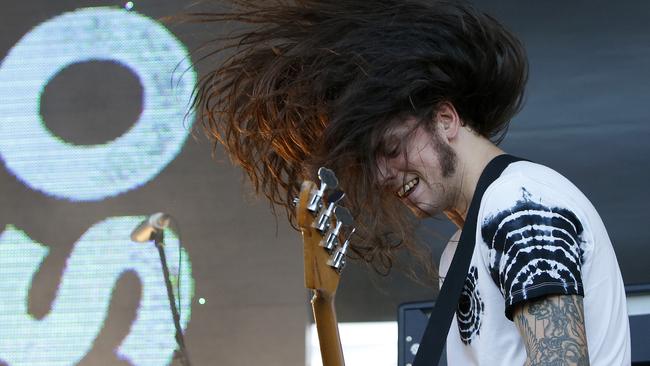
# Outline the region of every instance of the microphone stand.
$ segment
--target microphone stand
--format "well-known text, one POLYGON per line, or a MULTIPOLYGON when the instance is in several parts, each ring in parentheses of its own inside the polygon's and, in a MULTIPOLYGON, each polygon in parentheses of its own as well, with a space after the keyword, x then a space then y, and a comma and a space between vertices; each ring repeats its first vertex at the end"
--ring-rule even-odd
POLYGON ((163 246, 164 246, 164 230, 155 230, 151 235, 151 239, 154 241, 155 245, 158 250, 160 257, 166 287, 176 331, 175 334, 175 338, 179 348, 179 352, 182 365, 187 366, 191 365, 188 356, 180 323, 180 319, 174 298, 173 291, 169 275, 169 271, 163 246))

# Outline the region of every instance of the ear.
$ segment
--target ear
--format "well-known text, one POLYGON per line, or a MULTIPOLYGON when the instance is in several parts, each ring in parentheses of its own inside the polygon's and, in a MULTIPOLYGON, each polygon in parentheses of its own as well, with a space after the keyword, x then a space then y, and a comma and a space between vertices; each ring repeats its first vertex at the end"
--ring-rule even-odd
POLYGON ((460 129, 462 125, 461 120, 453 105, 449 102, 445 101, 440 103, 437 111, 435 120, 438 126, 441 136, 445 137, 447 141, 454 140, 458 135, 460 129))

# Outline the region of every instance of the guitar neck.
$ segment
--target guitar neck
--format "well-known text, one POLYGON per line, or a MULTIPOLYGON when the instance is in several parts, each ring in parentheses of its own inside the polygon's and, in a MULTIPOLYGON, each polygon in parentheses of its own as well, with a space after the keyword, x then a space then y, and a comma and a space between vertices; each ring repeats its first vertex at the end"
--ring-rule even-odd
POLYGON ((340 339, 334 304, 334 300, 342 269, 345 264, 346 252, 350 243, 350 236, 356 230, 353 226, 354 220, 349 210, 339 204, 345 194, 341 191, 333 191, 326 194, 326 201, 323 195, 327 188, 331 190, 337 188, 338 180, 331 170, 322 167, 317 172, 322 185, 318 189, 313 182, 307 181, 302 183, 299 197, 296 201, 296 215, 303 239, 304 269, 305 287, 313 290, 312 307, 318 335, 322 359, 324 366, 344 366, 344 359, 340 339))
POLYGON ((314 290, 314 295, 311 301, 314 317, 316 324, 320 347, 323 365, 326 366, 344 366, 344 359, 339 334, 334 303, 334 297, 325 297, 318 290, 314 290))

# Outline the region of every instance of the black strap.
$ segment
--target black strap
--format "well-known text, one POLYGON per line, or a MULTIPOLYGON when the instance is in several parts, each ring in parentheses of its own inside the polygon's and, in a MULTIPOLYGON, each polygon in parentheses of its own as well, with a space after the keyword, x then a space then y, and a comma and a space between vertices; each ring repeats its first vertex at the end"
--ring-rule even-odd
POLYGON ((412 366, 437 366, 446 340, 454 312, 457 308, 461 293, 466 279, 475 245, 475 238, 477 223, 477 217, 483 195, 488 186, 497 179, 509 164, 523 159, 508 155, 499 155, 489 162, 479 178, 475 192, 468 210, 458 246, 456 250, 428 322, 427 326, 421 339, 419 348, 412 366))

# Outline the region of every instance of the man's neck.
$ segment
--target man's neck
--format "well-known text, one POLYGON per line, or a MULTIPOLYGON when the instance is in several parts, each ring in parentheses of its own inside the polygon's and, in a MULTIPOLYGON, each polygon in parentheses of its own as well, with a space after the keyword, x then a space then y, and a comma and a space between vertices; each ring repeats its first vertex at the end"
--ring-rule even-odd
POLYGON ((452 207, 446 215, 458 226, 460 222, 462 227, 479 179, 487 164, 494 158, 505 153, 504 151, 487 139, 474 133, 464 127, 459 135, 454 147, 457 154, 457 162, 456 179, 458 190, 452 207))

